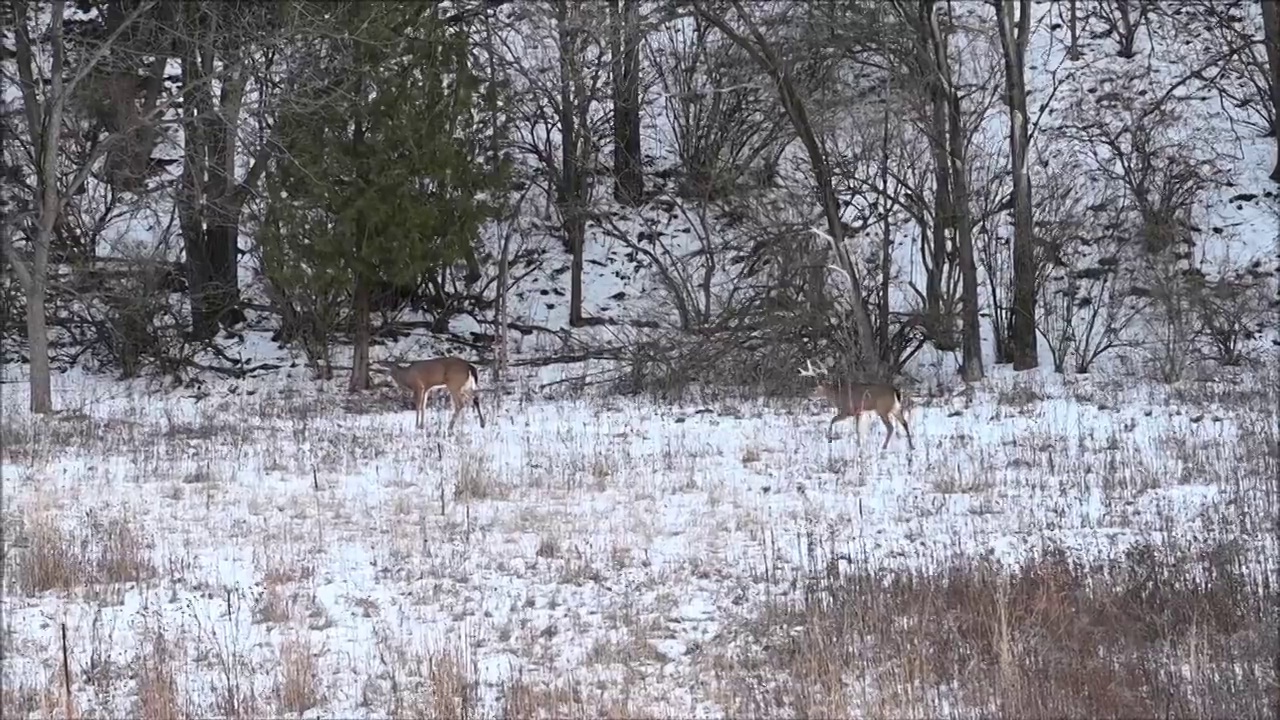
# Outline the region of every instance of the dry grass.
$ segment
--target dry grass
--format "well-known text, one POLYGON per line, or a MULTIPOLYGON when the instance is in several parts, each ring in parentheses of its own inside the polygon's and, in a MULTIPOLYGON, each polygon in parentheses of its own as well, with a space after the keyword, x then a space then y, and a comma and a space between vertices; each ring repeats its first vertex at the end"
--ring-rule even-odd
POLYGON ((0 433, 29 444, 5 451, 21 477, 4 515, 6 605, 26 618, 4 654, 32 659, 4 669, 3 717, 49 717, 62 714, 56 658, 37 619, 43 605, 72 616, 75 700, 87 716, 192 717, 316 716, 350 712, 393 717, 685 717, 695 712, 739 716, 1009 717, 1258 715, 1275 695, 1275 579, 1259 580, 1277 510, 1280 453, 1271 393, 1188 390, 1185 406, 1097 410, 1114 393, 1081 383, 1068 393, 1023 381, 977 392, 961 418, 921 403, 912 418, 916 452, 899 437, 885 452, 877 423, 862 443, 822 441, 827 415, 799 403, 735 402, 734 416, 681 411, 619 399, 573 405, 527 404, 520 417, 439 445, 422 442, 409 413, 345 415, 340 395, 307 400, 207 398, 193 408, 124 404, 119 418, 4 423, 0 433), (1010 570, 980 553, 1002 541, 1101 543, 1119 534, 1144 538, 1146 551, 1123 554, 1078 545, 1010 570), (132 509, 107 502, 121 495, 147 499, 132 509), (949 546, 956 557, 919 564, 949 546))
POLYGON ((17 530, 7 545, 15 560, 15 589, 29 596, 52 590, 75 591, 90 586, 101 586, 122 583, 141 583, 155 578, 158 573, 152 558, 152 541, 128 514, 120 514, 103 517, 90 510, 69 524, 60 521, 57 513, 37 514, 17 530))
POLYGON ((625 720, 656 717, 654 715, 635 711, 615 692, 602 692, 583 688, 579 683, 563 682, 549 687, 541 684, 534 685, 518 677, 502 689, 502 703, 499 717, 511 719, 548 720, 625 720), (606 699, 603 695, 613 695, 615 699, 606 699))
POLYGON ((279 653, 277 684, 275 690, 277 706, 281 712, 300 715, 318 706, 322 701, 322 679, 316 659, 316 652, 312 645, 309 633, 295 632, 284 637, 277 648, 279 653))
POLYGON ((148 652, 139 654, 137 673, 137 717, 141 720, 174 720, 190 716, 189 708, 184 707, 184 702, 180 695, 177 676, 179 666, 170 641, 162 632, 152 634, 148 646, 148 652))
POLYGON ((946 559, 930 570, 882 571, 833 558, 825 576, 812 581, 799 596, 774 602, 755 617, 739 625, 727 645, 739 650, 718 653, 708 661, 729 714, 811 716, 1073 718, 1196 717, 1264 717, 1276 711, 1280 611, 1273 570, 1244 555, 1237 543, 1225 541, 1198 552, 1148 544, 1108 562, 1084 566, 1057 547, 1011 571, 966 556, 946 559))
POLYGON ((465 449, 458 460, 457 476, 454 487, 454 499, 458 501, 502 499, 510 496, 510 489, 498 475, 487 457, 483 452, 473 449, 465 449))

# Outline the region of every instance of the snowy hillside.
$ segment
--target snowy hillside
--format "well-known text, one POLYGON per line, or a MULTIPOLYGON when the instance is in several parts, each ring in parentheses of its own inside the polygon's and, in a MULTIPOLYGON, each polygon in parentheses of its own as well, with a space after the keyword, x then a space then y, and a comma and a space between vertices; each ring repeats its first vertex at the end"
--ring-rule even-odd
MULTIPOLYGON (((513 277, 507 346, 516 365, 499 388, 480 372, 485 428, 468 407, 455 437, 443 436, 447 402, 433 397, 426 431, 416 430, 404 394, 388 385, 348 395, 343 379, 316 381, 301 352, 273 343, 274 316, 259 312, 219 341, 226 355, 262 369, 243 379, 211 372, 180 388, 153 377, 118 382, 86 365, 53 374, 56 416, 29 414, 25 365, 6 363, 0 388, 3 555, 3 717, 936 717, 1261 716, 1274 707, 1277 626, 1280 372, 1275 324, 1249 335, 1241 367, 1199 362, 1177 383, 1154 382, 1135 337, 1160 328, 1140 322, 1086 374, 1052 373, 1052 332, 1041 346, 1041 369, 1016 374, 998 365, 987 327, 988 379, 966 387, 955 375, 956 354, 925 349, 907 366, 909 438, 864 415, 862 443, 851 420, 824 438, 833 411, 813 398, 766 399, 720 390, 671 404, 562 381, 619 369, 611 360, 536 365, 546 355, 630 343, 679 322, 657 260, 702 273, 708 247, 757 229, 675 197, 675 183, 657 177, 675 161, 659 89, 649 96, 643 131, 655 198, 633 211, 601 196, 585 249, 585 314, 611 323, 571 331, 568 321, 568 256, 542 188, 535 186, 515 220, 485 229, 492 257, 508 239, 513 277)), ((1181 262, 1211 278, 1253 271, 1276 297, 1280 207, 1270 173, 1276 145, 1253 127, 1257 108, 1232 106, 1193 76, 1204 59, 1189 15, 1153 14, 1130 59, 1116 56, 1115 39, 1083 23, 1076 60, 1069 57, 1061 3, 1036 3, 1027 62, 1037 201, 1103 208, 1116 196, 1148 98, 1177 98, 1143 142, 1162 145, 1153 157, 1197 164, 1207 178, 1193 216, 1195 247, 1181 262)), ((971 98, 994 103, 972 140, 974 187, 1007 184, 1007 115, 999 97, 999 59, 991 60, 990 7, 965 4, 971 98)), ((491 317, 455 317, 450 338, 421 331, 373 346, 377 358, 492 354, 475 333, 494 333, 491 317)), ((775 188, 752 201, 767 222, 819 227, 797 147, 786 148, 775 188)), ((892 213, 895 302, 909 303, 922 278, 920 231, 904 213, 892 213)), ((145 244, 172 208, 124 217, 113 236, 145 244)), ((887 113, 868 104, 825 117, 855 136, 887 113)), ((726 304, 743 267, 728 259, 714 267, 710 305, 726 304)), ((263 300, 247 232, 242 273, 250 300, 263 300)), ((850 225, 872 216, 870 194, 848 193, 850 225)), ((875 253, 880 224, 849 241, 859 259, 875 253)), ((986 219, 1008 243, 1010 213, 986 219)), ((1075 251, 1097 263, 1106 249, 1081 245, 1075 251)), ((350 348, 336 348, 334 365, 350 366, 350 348)))

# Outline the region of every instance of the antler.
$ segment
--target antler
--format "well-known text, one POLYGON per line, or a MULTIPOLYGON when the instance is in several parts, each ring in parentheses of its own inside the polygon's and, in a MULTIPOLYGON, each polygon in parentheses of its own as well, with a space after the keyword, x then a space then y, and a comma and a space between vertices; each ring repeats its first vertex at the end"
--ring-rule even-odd
POLYGON ((392 368, 400 366, 404 361, 400 353, 395 355, 392 355, 380 360, 370 359, 370 367, 392 368))
POLYGON ((812 361, 806 358, 806 367, 800 370, 799 373, 801 377, 816 377, 817 371, 812 365, 812 361))

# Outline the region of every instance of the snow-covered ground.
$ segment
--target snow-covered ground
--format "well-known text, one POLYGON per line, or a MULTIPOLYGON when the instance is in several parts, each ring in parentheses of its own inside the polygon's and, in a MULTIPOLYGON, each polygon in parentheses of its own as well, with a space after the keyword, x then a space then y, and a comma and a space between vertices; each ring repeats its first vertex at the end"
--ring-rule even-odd
MULTIPOLYGON (((742 684, 769 673, 745 659, 776 647, 774 638, 744 630, 782 605, 805 602, 809 585, 845 561, 871 573, 945 572, 951 557, 983 558, 1008 569, 1055 548, 1082 562, 1113 560, 1135 546, 1207 552, 1229 543, 1246 573, 1276 588, 1280 371, 1266 335, 1257 339, 1261 366, 1211 370, 1218 377, 1158 386, 1105 361, 1088 377, 994 371, 988 381, 962 390, 943 355, 910 368, 932 394, 910 398, 913 449, 899 433, 883 451, 884 428, 872 417, 860 447, 848 422, 832 444, 824 436, 831 411, 814 401, 731 399, 679 405, 544 388, 549 373, 519 375, 502 390, 482 394, 485 429, 469 408, 455 437, 440 436, 447 415, 440 397, 426 432, 416 430, 404 397, 390 389, 349 397, 339 380, 323 384, 257 329, 226 346, 250 365, 270 361, 283 369, 243 380, 209 376, 197 387, 169 391, 146 381, 117 382, 77 370, 54 376, 55 418, 29 416, 23 366, 5 365, 0 386, 3 555, 3 709, 14 716, 63 717, 63 631, 75 715, 245 717, 525 716, 534 707, 582 717, 721 716, 744 713, 742 684)), ((1207 270, 1265 259, 1271 272, 1280 217, 1266 177, 1272 141, 1236 130, 1221 103, 1200 92, 1179 105, 1182 126, 1232 183, 1206 192, 1195 219, 1209 229, 1196 254, 1207 270)), ((1154 52, 1123 61, 1084 31, 1083 61, 1066 61, 1040 4, 1029 56, 1032 112, 1053 97, 1040 128, 1046 153, 1066 152, 1052 137, 1060 116, 1106 97, 1157 95, 1183 75, 1154 52)), ((616 318, 669 319, 670 305, 625 245, 594 228, 587 248, 586 314, 616 318)), ((512 320, 560 331, 567 323, 567 258, 529 202, 513 250, 544 250, 547 259, 513 291, 512 320)), ((617 222, 624 233, 662 229, 677 255, 696 245, 685 216, 653 207, 617 222)), ((944 706, 903 703, 867 674, 843 679, 909 717, 944 706)), ((447 346, 421 334, 373 351, 376 357, 436 355, 447 346)), ((512 336, 511 351, 526 358, 553 349, 554 335, 512 336)), ((1000 152, 1004 130, 997 111, 980 137, 982 152, 1000 152)), ((154 231, 159 214, 116 229, 125 240, 154 231)), ((490 329, 460 318, 454 331, 490 329)), ((782 634, 800 634, 804 623, 786 621, 782 634)), ((1166 24, 1149 36, 1170 43, 1166 24)))
POLYGON ((137 666, 159 644, 167 645, 187 713, 230 715, 228 695, 241 694, 241 716, 309 710, 318 716, 383 717, 398 703, 425 703, 431 668, 449 658, 478 683, 479 707, 496 714, 511 685, 593 688, 616 703, 623 682, 632 712, 643 715, 722 714, 702 649, 732 641, 732 622, 797 589, 840 554, 875 568, 922 568, 955 552, 1013 564, 1049 545, 1095 560, 1168 534, 1189 547, 1233 537, 1259 572, 1275 577, 1275 383, 1268 389, 1206 386, 1192 403, 1115 382, 1025 377, 998 379, 971 396, 918 404, 910 414, 915 450, 899 436, 882 452, 883 428, 873 422, 860 448, 849 424, 830 445, 823 439, 828 414, 804 403, 727 402, 713 407, 672 407, 619 398, 545 399, 530 391, 485 398, 486 429, 469 412, 455 439, 440 440, 441 406, 427 432, 416 431, 402 400, 360 403, 304 380, 213 384, 196 397, 161 394, 69 373, 54 388, 71 411, 51 421, 26 417, 21 386, 5 385, 4 466, 6 688, 39 697, 59 686, 61 627, 66 627, 78 708, 102 716, 137 715, 137 666))

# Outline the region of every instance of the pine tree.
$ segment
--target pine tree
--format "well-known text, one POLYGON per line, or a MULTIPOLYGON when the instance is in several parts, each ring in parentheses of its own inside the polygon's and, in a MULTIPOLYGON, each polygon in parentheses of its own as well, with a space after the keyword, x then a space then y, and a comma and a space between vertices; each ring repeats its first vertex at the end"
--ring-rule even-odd
POLYGON ((425 272, 462 259, 476 241, 481 225, 499 211, 496 198, 505 184, 506 168, 492 164, 490 127, 484 120, 483 105, 497 101, 495 85, 471 71, 467 27, 443 22, 433 4, 408 2, 295 3, 295 18, 308 18, 289 71, 290 97, 276 119, 283 157, 268 183, 269 205, 262 235, 264 259, 274 282, 311 292, 341 289, 351 298, 354 351, 350 390, 367 388, 371 288, 379 279, 398 284, 417 281, 425 272))

